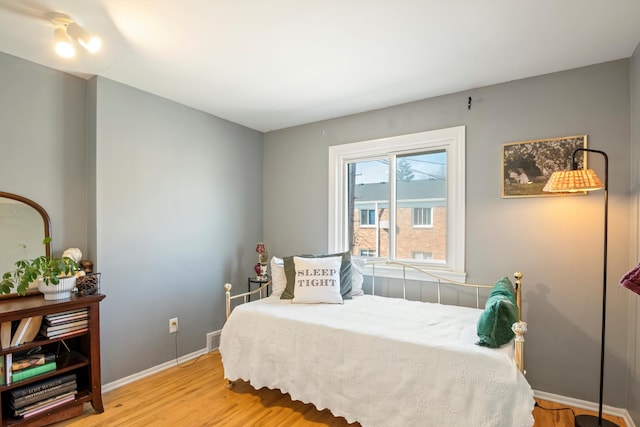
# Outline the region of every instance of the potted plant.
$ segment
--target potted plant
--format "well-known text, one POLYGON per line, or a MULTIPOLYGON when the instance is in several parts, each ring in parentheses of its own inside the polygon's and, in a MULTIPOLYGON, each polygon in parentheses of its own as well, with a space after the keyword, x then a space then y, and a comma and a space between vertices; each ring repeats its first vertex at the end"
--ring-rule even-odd
MULTIPOLYGON (((45 299, 52 300, 68 298, 71 291, 75 286, 76 272, 79 268, 76 257, 79 261, 81 254, 78 249, 67 250, 60 259, 43 255, 33 259, 26 258, 26 246, 22 246, 25 251, 25 259, 17 260, 15 270, 4 273, 0 282, 0 294, 9 294, 14 287, 19 295, 25 295, 31 283, 37 280, 40 291, 45 295, 45 299)), ((52 239, 44 238, 43 244, 49 243, 52 239)))

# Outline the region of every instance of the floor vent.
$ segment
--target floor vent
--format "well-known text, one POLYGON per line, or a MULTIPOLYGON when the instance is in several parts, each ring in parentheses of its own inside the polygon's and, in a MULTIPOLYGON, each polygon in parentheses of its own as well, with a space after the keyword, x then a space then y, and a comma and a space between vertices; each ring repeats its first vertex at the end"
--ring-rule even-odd
POLYGON ((206 352, 208 353, 219 348, 221 331, 219 330, 217 331, 211 332, 206 334, 206 352))

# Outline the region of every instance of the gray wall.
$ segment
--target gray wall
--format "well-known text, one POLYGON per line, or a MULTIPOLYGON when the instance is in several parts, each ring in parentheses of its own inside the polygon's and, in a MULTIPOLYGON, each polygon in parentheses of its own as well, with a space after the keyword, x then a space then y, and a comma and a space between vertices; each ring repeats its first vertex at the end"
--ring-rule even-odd
POLYGON ((255 261, 255 243, 262 238, 262 134, 258 132, 102 78, 87 81, 0 53, 0 190, 20 194, 41 203, 51 217, 55 252, 71 246, 79 246, 102 274, 101 291, 107 295, 102 305, 102 377, 105 384, 174 359, 176 350, 174 335, 168 335, 168 319, 179 316, 178 352, 180 356, 205 348, 205 333, 221 328, 224 321, 224 282, 244 285, 255 261))
POLYGON ((0 163, 0 190, 21 195, 31 199, 42 205, 51 217, 52 227, 52 249, 57 256, 68 247, 86 247, 87 235, 86 185, 86 85, 84 80, 70 75, 37 65, 0 52, 0 163))
MULTIPOLYGON (((516 271, 524 271, 524 319, 529 322, 526 347, 527 376, 534 389, 592 401, 598 400, 600 316, 602 282, 603 192, 597 192, 586 196, 501 199, 501 150, 504 143, 587 133, 589 147, 607 151, 612 166, 610 173, 610 225, 607 360, 606 404, 626 407, 628 294, 617 290, 615 285, 627 266, 629 247, 629 137, 630 132, 629 61, 622 60, 508 83, 269 133, 265 137, 264 170, 264 237, 273 255, 282 255, 310 251, 319 252, 327 249, 328 146, 460 125, 466 125, 467 154, 466 270, 470 281, 490 282, 516 271), (471 110, 467 109, 467 96, 474 99, 471 110)), ((591 166, 602 174, 602 159, 594 155, 589 160, 591 166)))
MULTIPOLYGON (((640 262, 640 136, 640 43, 636 49, 630 61, 631 103, 631 223, 631 234, 632 238, 629 265, 629 270, 640 262)), ((640 339, 638 335, 640 331, 640 304, 638 304, 638 296, 633 296, 630 303, 629 330, 630 363, 629 372, 629 384, 628 388, 629 398, 628 409, 636 424, 640 424, 640 339)))
POLYGON ((102 276, 102 290, 107 296, 102 306, 104 320, 102 324, 103 374, 106 382, 133 374, 171 359, 175 355, 174 336, 168 334, 168 319, 178 316, 179 320, 178 346, 182 355, 204 348, 206 333, 221 328, 225 318, 223 283, 244 284, 255 259, 254 245, 262 237, 261 220, 262 134, 141 91, 98 77, 95 83, 96 96, 96 257, 102 276))

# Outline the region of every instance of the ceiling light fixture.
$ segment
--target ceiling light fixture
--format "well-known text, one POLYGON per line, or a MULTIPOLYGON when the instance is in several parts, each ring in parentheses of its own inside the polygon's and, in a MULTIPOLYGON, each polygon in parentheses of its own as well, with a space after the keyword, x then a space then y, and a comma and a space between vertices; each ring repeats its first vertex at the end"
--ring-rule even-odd
POLYGON ((92 34, 76 22, 68 15, 57 12, 50 12, 46 16, 56 28, 54 31, 55 49, 59 56, 66 58, 72 58, 75 54, 75 49, 73 45, 73 39, 80 45, 92 54, 100 50, 102 43, 100 38, 92 34))
POLYGON ((64 58, 70 58, 75 56, 75 49, 73 46, 71 38, 67 34, 63 28, 57 28, 54 32, 54 36, 55 50, 58 55, 64 58))
POLYGON ((75 22, 71 22, 66 29, 67 34, 76 40, 77 42, 91 53, 96 53, 101 47, 102 42, 100 38, 90 33, 85 29, 75 22))

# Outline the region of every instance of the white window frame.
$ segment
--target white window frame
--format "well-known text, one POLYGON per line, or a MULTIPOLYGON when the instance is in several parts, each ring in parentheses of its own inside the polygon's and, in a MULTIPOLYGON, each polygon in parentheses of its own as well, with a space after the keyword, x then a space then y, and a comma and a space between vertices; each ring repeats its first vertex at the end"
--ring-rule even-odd
POLYGON ((362 228, 374 228, 377 226, 378 220, 376 215, 375 214, 377 211, 377 209, 360 209, 360 213, 358 221, 359 221, 359 226, 362 228), (372 223, 366 224, 362 224, 361 219, 362 221, 362 212, 366 210, 367 211, 374 211, 374 222, 372 223))
POLYGON ((433 228, 433 207, 423 207, 419 208, 412 208, 412 227, 415 228, 433 228), (415 221, 415 210, 418 209, 429 210, 429 220, 430 220, 428 224, 416 224, 415 221))
POLYGON ((419 259, 431 259, 432 257, 432 253, 430 252, 415 252, 414 251, 413 256, 414 254, 413 259, 421 260, 419 259), (419 253, 422 254, 429 254, 429 256, 428 258, 422 257, 419 258, 415 256, 419 253))
MULTIPOLYGON (((426 268, 441 276, 463 282, 466 278, 465 267, 465 191, 466 187, 465 168, 465 150, 466 138, 464 125, 449 128, 339 145, 329 147, 329 177, 328 224, 329 228, 328 249, 333 253, 348 250, 348 238, 347 197, 348 163, 405 154, 422 150, 445 150, 447 155, 447 263, 432 264, 427 262, 426 268)), ((386 272, 376 266, 376 273, 389 277, 397 277, 390 267, 386 272)), ((390 194, 390 199, 395 205, 395 194, 390 194)), ((390 209, 390 214, 395 217, 395 209, 390 209)), ((390 180, 395 180, 395 176, 390 176, 390 180)), ((395 218, 391 217, 393 223, 395 218)))
MULTIPOLYGON (((361 249, 360 252, 367 251, 367 252, 370 251, 374 253, 376 253, 376 250, 374 249, 361 249)), ((360 257, 365 258, 371 257, 372 256, 366 255, 359 255, 360 257)))

